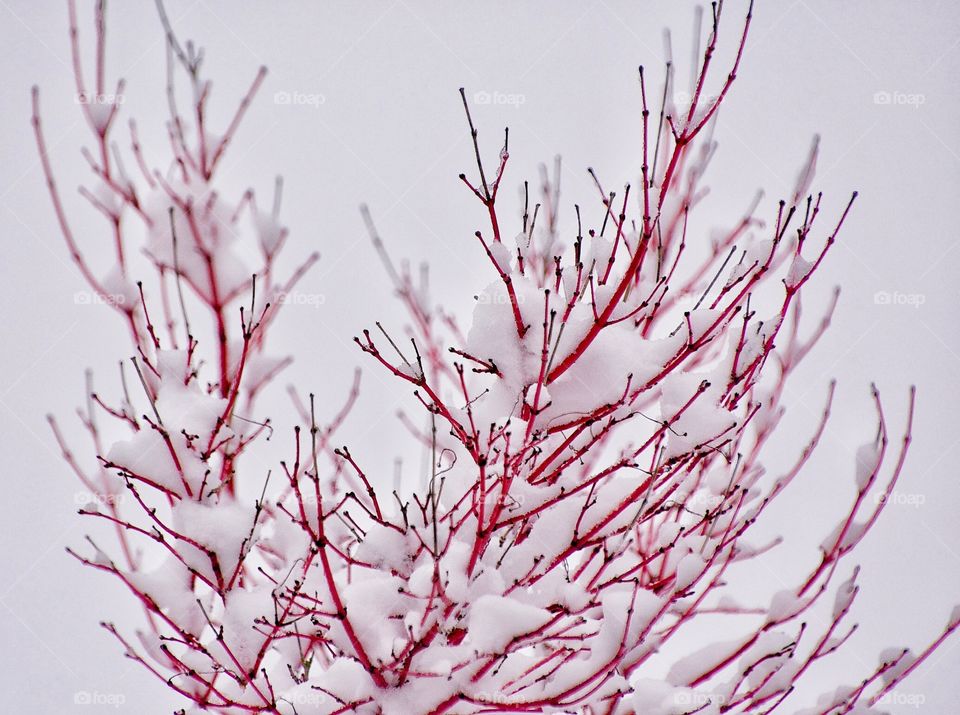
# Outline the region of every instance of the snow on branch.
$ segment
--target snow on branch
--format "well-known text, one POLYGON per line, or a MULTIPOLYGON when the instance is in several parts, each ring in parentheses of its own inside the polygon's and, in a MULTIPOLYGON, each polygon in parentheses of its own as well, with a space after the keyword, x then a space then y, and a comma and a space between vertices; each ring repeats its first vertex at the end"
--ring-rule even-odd
MULTIPOLYGON (((363 214, 374 245, 410 321, 404 329, 377 324, 354 338, 366 358, 412 390, 423 412, 404 421, 432 457, 424 488, 379 492, 363 458, 373 445, 341 446, 335 438, 359 394, 359 378, 344 387, 345 405, 324 425, 313 398, 291 394, 302 426, 274 438, 289 441, 289 456, 266 473, 244 459, 250 445, 275 431, 255 401, 290 360, 267 351, 267 338, 284 296, 318 258, 312 254, 290 275, 277 275, 276 262, 288 235, 279 218, 281 182, 266 211, 252 189, 233 197, 221 189, 219 170, 267 70, 257 69, 226 126, 209 126, 212 86, 202 73, 203 51, 179 40, 159 4, 168 57, 166 164, 151 167, 132 120, 121 130, 117 103, 80 102, 95 145, 83 154, 92 176, 80 194, 105 217, 115 260, 106 272, 90 264, 65 212, 42 128, 39 90, 33 92, 33 127, 53 206, 70 255, 90 287, 113 307, 131 336, 113 398, 90 388, 81 419, 94 448, 79 456, 56 421, 50 422, 67 464, 98 499, 79 512, 111 526, 109 541, 69 550, 80 562, 116 577, 143 608, 143 627, 132 636, 105 622, 125 653, 182 696, 191 713, 526 713, 768 713, 796 707, 791 696, 812 665, 840 649, 856 628, 847 617, 859 593, 858 568, 847 559, 877 520, 903 469, 913 425, 913 392, 902 441, 892 441, 876 389, 877 435, 859 450, 850 500, 803 579, 765 604, 740 604, 728 582, 738 563, 766 559, 777 544, 752 545, 748 533, 803 470, 827 428, 834 391, 831 383, 818 424, 786 473, 767 474, 763 457, 782 415, 786 381, 826 329, 836 301, 813 327, 801 324, 800 294, 827 256, 857 196, 833 219, 821 218, 821 195, 810 192, 817 142, 790 198, 764 209, 758 196, 735 225, 697 252, 687 228, 714 145, 708 136, 739 69, 753 13, 728 22, 723 1, 714 6, 688 107, 680 110, 668 99, 673 70, 668 63, 660 109, 649 111, 648 73, 639 68, 643 147, 639 184, 609 192, 592 169, 596 205, 575 208, 576 228, 560 221, 560 163, 541 172, 539 203, 526 182, 523 216, 501 218, 498 197, 510 160, 508 132, 492 165, 461 88, 476 169, 459 177, 483 208, 474 254, 490 273, 466 328, 431 300, 426 277, 395 266, 367 208, 363 214), (699 633, 706 616, 728 618, 739 636, 684 655, 654 678, 656 656, 680 633, 699 633), (737 27, 733 64, 718 69, 716 51, 727 22, 737 27), (125 438, 106 443, 101 418, 127 431, 125 438), (827 623, 807 617, 818 604, 833 602, 827 623), (130 224, 146 228, 142 243, 130 224)), ((865 713, 959 627, 958 610, 930 646, 915 656, 905 649, 885 651, 877 667, 822 697, 810 713, 865 713)), ((104 2, 97 3, 93 73, 84 72, 76 8, 70 0, 70 38, 77 93, 97 99, 122 94, 124 82, 106 83, 104 2)))

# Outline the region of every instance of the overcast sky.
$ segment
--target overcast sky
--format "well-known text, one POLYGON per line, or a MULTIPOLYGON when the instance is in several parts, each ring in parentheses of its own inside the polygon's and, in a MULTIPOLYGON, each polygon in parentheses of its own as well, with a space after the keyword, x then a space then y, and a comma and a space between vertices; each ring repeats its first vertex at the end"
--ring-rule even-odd
MULTIPOLYGON (((225 186, 238 194, 248 184, 267 195, 277 173, 285 177, 283 218, 290 228, 289 265, 316 248, 323 258, 302 285, 322 303, 291 305, 272 338, 298 360, 286 377, 334 405, 357 363, 365 369, 365 395, 344 437, 384 474, 407 447, 391 416, 410 396, 363 361, 350 337, 376 320, 400 322, 356 207, 368 202, 395 257, 431 262, 434 293, 461 312, 489 279, 471 236, 482 220, 479 206, 455 177, 474 161, 457 89, 466 86, 485 147, 494 157, 504 124, 511 127, 511 163, 504 185, 535 179, 538 163, 563 155, 565 208, 595 200, 584 169, 591 165, 610 186, 637 180, 640 166, 638 64, 657 69, 663 59, 662 28, 671 27, 679 78, 687 78, 694 3, 608 0, 542 3, 363 2, 259 4, 221 0, 184 0, 167 4, 175 28, 207 49, 206 73, 214 79, 213 121, 222 123, 262 63, 271 70, 224 167, 225 186)), ((830 377, 840 380, 834 421, 824 444, 790 497, 770 511, 765 534, 781 532, 794 541, 765 572, 749 574, 760 603, 810 567, 818 544, 852 495, 853 450, 873 435, 868 384, 876 380, 885 399, 893 435, 900 435, 909 385, 919 387, 915 440, 899 490, 905 498, 891 506, 860 552, 863 594, 853 612, 861 627, 846 653, 815 673, 819 683, 852 682, 874 669, 879 649, 891 645, 922 646, 939 632, 960 593, 960 531, 957 527, 960 339, 956 202, 960 185, 960 5, 916 0, 760 0, 740 75, 718 121, 719 152, 707 180, 713 192, 697 218, 698 231, 735 221, 759 187, 766 191, 767 216, 790 187, 814 133, 823 135, 816 189, 826 193, 825 210, 837 215, 853 189, 862 194, 833 252, 807 292, 805 305, 814 317, 836 283, 844 290, 832 329, 787 389, 788 416, 776 448, 783 463, 795 456, 815 421, 830 377)), ((97 621, 137 622, 129 597, 105 576, 81 569, 62 548, 79 545, 88 526, 75 513, 78 488, 56 451, 43 416, 56 412, 87 459, 71 410, 83 399, 83 369, 90 366, 107 386, 127 348, 121 326, 108 308, 76 300, 86 286, 71 263, 48 202, 29 127, 29 86, 41 85, 49 143, 69 213, 89 259, 106 272, 110 253, 104 225, 72 190, 85 176, 79 148, 91 141, 73 99, 65 2, 6 0, 0 5, 2 157, 0 164, 0 307, 0 471, 5 486, 0 504, 0 691, 24 712, 171 712, 174 702, 163 687, 127 661, 97 621), (123 695, 120 707, 74 705, 78 692, 123 695)), ((111 3, 108 13, 108 75, 128 79, 123 112, 140 120, 149 158, 163 157, 163 35, 151 1, 111 3)), ((892 705, 891 712, 952 713, 960 699, 960 639, 953 639, 901 689, 923 705, 892 705)), ((725 39, 729 51, 742 9, 731 1, 725 39)), ((89 3, 81 1, 81 33, 91 38, 89 3)))

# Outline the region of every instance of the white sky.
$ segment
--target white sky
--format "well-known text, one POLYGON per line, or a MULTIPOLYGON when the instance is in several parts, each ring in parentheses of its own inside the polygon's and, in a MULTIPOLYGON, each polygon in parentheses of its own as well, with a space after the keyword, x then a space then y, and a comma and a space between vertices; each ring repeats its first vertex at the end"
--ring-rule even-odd
MULTIPOLYGON (((355 454, 366 446, 367 463, 388 471, 403 435, 389 417, 408 400, 407 391, 383 378, 349 340, 363 326, 400 320, 355 208, 367 201, 395 257, 431 261, 435 295, 451 294, 461 310, 489 279, 471 236, 483 217, 456 174, 472 169, 472 153, 456 88, 513 98, 474 108, 482 140, 492 162, 505 123, 511 127, 511 163, 504 186, 536 179, 537 164, 563 154, 565 208, 595 200, 584 169, 592 165, 610 187, 635 180, 639 171, 637 64, 657 67, 662 57, 661 28, 672 26, 676 58, 685 77, 693 3, 615 1, 532 3, 361 2, 260 4, 199 0, 167 5, 182 38, 194 38, 207 49, 207 73, 214 78, 214 122, 223 120, 261 63, 271 72, 233 148, 226 184, 239 191, 250 183, 267 196, 276 172, 285 175, 284 217, 291 230, 289 260, 318 248, 324 256, 302 288, 324 296, 323 306, 289 306, 272 339, 298 359, 286 379, 316 390, 322 401, 338 399, 355 364, 365 366, 365 396, 345 436, 355 454), (316 105, 275 103, 278 92, 316 97, 316 105)), ((814 132, 824 136, 816 188, 825 191, 828 216, 837 214, 853 188, 862 193, 837 246, 806 294, 811 317, 837 282, 844 290, 832 330, 794 378, 779 448, 786 462, 811 430, 830 376, 841 382, 830 436, 789 498, 769 513, 768 532, 780 531, 797 541, 769 571, 748 576, 764 597, 792 582, 816 558, 814 549, 852 494, 853 449, 873 435, 868 385, 875 379, 887 401, 892 434, 899 434, 909 384, 919 390, 915 440, 899 490, 925 499, 922 506, 892 505, 860 552, 862 594, 853 615, 862 624, 849 649, 816 677, 852 682, 875 667, 875 654, 886 645, 922 645, 939 632, 960 592, 960 532, 956 524, 960 334, 956 318, 960 257, 954 208, 960 185, 960 107, 954 85, 960 69, 960 6, 950 2, 760 0, 740 77, 718 123, 719 154, 707 181, 714 191, 699 218, 700 226, 731 223, 762 186, 770 212, 791 183, 814 132), (921 297, 922 306, 876 304, 879 291, 921 297), (878 91, 894 101, 877 104, 878 91)), ((47 133, 64 197, 85 251, 105 272, 109 253, 103 225, 72 190, 85 176, 78 148, 90 140, 73 100, 64 3, 5 0, 0 7, 2 150, 0 193, 3 250, 0 286, 0 458, 5 487, 0 504, 0 693, 23 710, 38 714, 100 710, 73 705, 76 692, 122 694, 126 702, 103 712, 165 712, 174 708, 164 688, 123 658, 97 621, 135 622, 129 600, 106 576, 83 571, 62 549, 80 545, 88 525, 74 514, 76 485, 55 450, 43 416, 54 411, 78 435, 70 413, 83 397, 83 368, 93 367, 106 391, 126 347, 118 322, 107 307, 75 303, 74 295, 85 288, 60 239, 42 181, 29 128, 29 86, 41 84, 47 133)), ((152 2, 113 2, 108 14, 108 75, 128 78, 126 112, 140 120, 146 144, 162 150, 163 41, 152 2)), ((954 639, 900 691, 924 698, 922 709, 892 705, 891 712, 948 713, 960 699, 960 639, 954 639)), ((740 5, 730 2, 726 40, 734 40, 740 5)), ((80 31, 89 39, 92 27, 85 11, 80 31)))

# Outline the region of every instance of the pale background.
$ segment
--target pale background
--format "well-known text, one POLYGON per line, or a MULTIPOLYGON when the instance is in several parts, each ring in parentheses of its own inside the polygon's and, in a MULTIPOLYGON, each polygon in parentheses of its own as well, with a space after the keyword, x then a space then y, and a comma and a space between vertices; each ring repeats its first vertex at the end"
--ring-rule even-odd
MULTIPOLYGON (((350 337, 376 320, 400 321, 355 208, 368 201, 396 257, 432 261, 435 294, 451 293, 459 310, 489 280, 471 237, 483 216, 455 175, 473 164, 457 88, 518 99, 474 108, 491 161, 504 123, 511 126, 510 187, 536 177, 536 164, 563 154, 566 207, 595 199, 583 169, 592 165, 611 187, 638 177, 639 107, 635 65, 657 66, 662 57, 661 28, 673 27, 675 54, 686 77, 692 2, 444 3, 440 2, 260 3, 201 0, 168 3, 179 33, 206 46, 208 75, 215 78, 214 121, 222 121, 261 63, 270 66, 269 76, 228 159, 227 186, 268 192, 276 172, 286 176, 284 217, 292 232, 288 257, 324 253, 301 290, 323 296, 322 306, 289 306, 272 339, 298 359, 285 378, 317 391, 322 402, 338 400, 355 363, 366 367, 366 395, 344 437, 384 473, 405 446, 391 416, 408 395, 362 359, 350 337), (275 94, 315 96, 312 105, 277 104, 275 94)), ((938 634, 960 593, 957 465, 960 340, 956 319, 960 262, 955 206, 960 184, 960 106, 955 89, 960 63, 960 7, 951 1, 760 1, 740 76, 719 121, 720 151, 708 181, 714 192, 700 216, 703 225, 731 223, 760 186, 767 190, 767 214, 789 187, 814 132, 824 135, 817 187, 827 193, 827 221, 857 188, 862 195, 837 246, 807 294, 810 315, 837 282, 845 289, 832 330, 796 376, 786 398, 793 409, 777 447, 784 463, 797 453, 815 419, 829 377, 841 380, 834 420, 827 440, 789 497, 768 514, 767 532, 781 531, 797 541, 770 569, 748 575, 760 600, 793 582, 852 493, 852 449, 872 435, 868 382, 876 379, 886 399, 893 434, 899 434, 909 384, 920 390, 914 444, 899 491, 923 505, 892 504, 859 553, 864 591, 853 613, 862 626, 845 653, 816 671, 817 684, 853 682, 876 665, 876 652, 889 645, 921 646, 938 634), (876 304, 878 291, 909 296, 912 304, 876 304), (894 101, 877 104, 878 91, 894 101)), ((78 147, 90 141, 73 98, 64 3, 7 0, 0 4, 2 155, 0 166, 0 307, 0 451, 4 486, 0 503, 0 710, 24 712, 171 712, 175 706, 163 687, 125 660, 98 620, 133 623, 130 600, 108 577, 82 570, 62 549, 80 543, 88 525, 74 514, 78 489, 53 445, 43 415, 55 411, 76 438, 72 409, 83 397, 83 367, 93 367, 105 392, 113 386, 114 364, 125 355, 125 337, 109 308, 74 302, 85 287, 66 254, 45 193, 28 124, 30 84, 42 85, 48 137, 65 200, 88 256, 106 271, 107 233, 73 190, 84 175, 78 147), (120 707, 74 705, 77 692, 119 697, 120 707)), ((113 2, 108 14, 108 73, 128 78, 126 113, 140 119, 146 145, 162 146, 163 37, 151 1, 113 2)), ((891 711, 938 714, 960 712, 960 639, 953 639, 901 689, 905 701, 891 711)), ((742 9, 731 1, 725 39, 732 42, 742 9)), ((89 6, 82 2, 81 32, 90 39, 89 6)))

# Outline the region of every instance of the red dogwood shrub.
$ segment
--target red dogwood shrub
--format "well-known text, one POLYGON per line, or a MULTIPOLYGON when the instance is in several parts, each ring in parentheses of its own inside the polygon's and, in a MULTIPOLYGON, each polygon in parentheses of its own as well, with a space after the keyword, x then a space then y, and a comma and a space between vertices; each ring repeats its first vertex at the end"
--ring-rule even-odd
MULTIPOLYGON (((55 421, 50 421, 68 464, 96 498, 80 514, 114 526, 112 541, 69 552, 86 565, 115 576, 143 606, 144 626, 132 636, 104 623, 130 657, 180 693, 191 712, 334 713, 767 713, 794 706, 791 695, 812 665, 842 647, 854 629, 845 620, 859 587, 846 558, 876 522, 903 466, 911 430, 892 447, 878 394, 876 434, 858 450, 854 497, 821 547, 807 577, 760 609, 740 605, 726 580, 735 563, 768 558, 771 547, 748 544, 751 527, 798 476, 827 427, 832 385, 818 427, 785 474, 766 474, 764 451, 781 418, 784 384, 829 324, 831 308, 812 328, 801 325, 800 295, 832 246, 856 195, 834 219, 821 218, 821 195, 811 192, 816 145, 790 197, 761 210, 759 198, 735 226, 705 242, 686 233, 715 144, 707 136, 739 69, 753 8, 741 20, 735 60, 721 71, 714 68, 725 4, 715 3, 694 88, 682 109, 672 101, 669 65, 659 106, 651 110, 649 76, 640 68, 643 152, 638 183, 611 192, 591 170, 597 202, 561 226, 558 172, 543 172, 540 202, 528 195, 522 217, 503 217, 497 205, 509 163, 508 133, 495 162, 489 162, 461 89, 478 167, 460 178, 482 208, 484 226, 474 234, 490 277, 466 325, 436 306, 408 269, 395 269, 367 211, 363 217, 411 322, 404 332, 377 325, 354 339, 376 368, 407 384, 422 406, 423 420, 407 420, 411 436, 432 455, 425 485, 381 493, 363 465, 370 445, 338 446, 334 435, 358 395, 355 381, 343 409, 324 425, 313 402, 292 395, 302 424, 289 438, 289 456, 268 475, 243 460, 251 444, 275 430, 255 401, 290 360, 268 351, 267 338, 287 294, 317 257, 311 256, 290 276, 277 275, 276 260, 288 237, 279 217, 280 183, 268 210, 251 190, 233 197, 218 187, 223 158, 266 72, 262 67, 221 134, 209 127, 210 82, 201 75, 202 52, 178 41, 160 7, 169 56, 169 160, 150 167, 131 120, 128 152, 114 141, 124 83, 106 84, 104 4, 97 6, 93 77, 83 72, 75 8, 71 1, 71 43, 79 104, 95 142, 84 154, 93 176, 81 193, 106 218, 115 251, 114 266, 103 273, 89 264, 64 212, 41 126, 38 91, 33 95, 36 138, 57 217, 73 260, 96 295, 114 308, 129 329, 131 351, 112 399, 92 390, 81 416, 96 453, 76 456, 55 421), (649 664, 677 633, 697 633, 707 613, 744 625, 736 638, 689 653, 660 671, 649 664), (126 426, 129 436, 107 445, 97 424, 106 417, 126 426), (805 615, 823 599, 833 599, 832 619, 819 630, 805 615), (185 80, 192 103, 181 111, 174 79, 185 80)), ((953 613, 941 636, 915 657, 903 648, 884 652, 878 667, 821 698, 810 713, 865 713, 957 628, 960 612, 953 613)))

